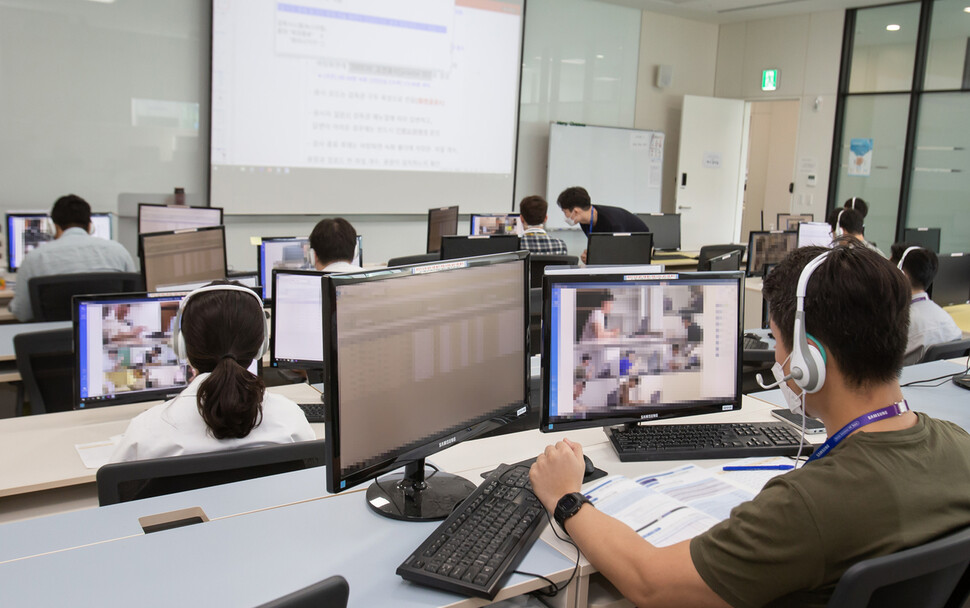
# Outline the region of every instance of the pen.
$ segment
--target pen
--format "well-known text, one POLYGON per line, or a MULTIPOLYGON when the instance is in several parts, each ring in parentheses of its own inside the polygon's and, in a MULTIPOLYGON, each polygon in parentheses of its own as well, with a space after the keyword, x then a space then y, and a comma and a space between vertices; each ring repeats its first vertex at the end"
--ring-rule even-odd
POLYGON ((771 470, 790 470, 794 469, 794 465, 780 464, 778 465, 763 465, 741 466, 725 466, 721 469, 724 471, 748 471, 771 470))

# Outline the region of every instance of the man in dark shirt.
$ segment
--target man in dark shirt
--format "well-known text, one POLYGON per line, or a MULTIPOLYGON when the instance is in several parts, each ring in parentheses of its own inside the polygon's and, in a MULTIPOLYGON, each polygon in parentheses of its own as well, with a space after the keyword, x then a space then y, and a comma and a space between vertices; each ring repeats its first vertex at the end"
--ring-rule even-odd
MULTIPOLYGON (((565 215, 567 224, 571 226, 579 224, 587 236, 594 232, 600 233, 633 232, 649 232, 647 225, 638 217, 632 213, 622 208, 603 205, 592 205, 588 192, 583 187, 569 187, 558 196, 557 203, 565 215)), ((586 262, 586 250, 581 255, 582 261, 586 262)))

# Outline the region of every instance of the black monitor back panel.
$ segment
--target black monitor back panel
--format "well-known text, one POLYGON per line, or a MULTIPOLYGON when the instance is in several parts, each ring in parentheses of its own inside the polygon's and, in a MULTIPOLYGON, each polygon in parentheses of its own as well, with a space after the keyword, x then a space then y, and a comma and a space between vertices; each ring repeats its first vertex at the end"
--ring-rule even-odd
POLYGON ((586 264, 591 265, 634 264, 650 264, 653 242, 653 233, 649 232, 642 233, 592 233, 589 237, 586 264))
POLYGON ((516 235, 491 235, 487 236, 442 236, 441 259, 444 260, 518 251, 520 238, 516 235))
POLYGON ((656 250, 665 251, 678 251, 681 246, 681 215, 676 213, 648 213, 650 214, 636 214, 647 226, 649 230, 653 235, 653 246, 656 250))
POLYGON ((904 242, 910 243, 931 250, 935 253, 940 254, 941 228, 929 228, 921 227, 919 228, 906 228, 904 232, 904 242))
POLYGON ((932 300, 941 306, 947 306, 966 303, 970 298, 970 253, 955 253, 939 255, 939 266, 930 291, 932 300))

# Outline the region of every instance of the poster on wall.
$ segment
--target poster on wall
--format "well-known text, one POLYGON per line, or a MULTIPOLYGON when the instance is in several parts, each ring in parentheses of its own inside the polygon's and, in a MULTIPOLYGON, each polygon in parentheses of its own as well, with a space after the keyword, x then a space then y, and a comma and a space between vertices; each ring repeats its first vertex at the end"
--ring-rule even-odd
POLYGON ((871 172, 872 161, 873 139, 869 138, 851 138, 850 145, 848 172, 848 176, 869 176, 871 172))

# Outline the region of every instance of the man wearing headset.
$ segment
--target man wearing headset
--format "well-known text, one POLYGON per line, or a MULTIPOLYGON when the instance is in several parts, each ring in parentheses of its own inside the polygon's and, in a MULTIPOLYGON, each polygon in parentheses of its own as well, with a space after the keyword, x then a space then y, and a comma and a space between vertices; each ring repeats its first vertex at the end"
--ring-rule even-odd
POLYGON ((841 209, 835 209, 829 217, 829 223, 832 231, 833 241, 842 237, 850 237, 886 258, 885 254, 873 244, 867 241, 864 237, 864 231, 863 216, 860 212, 846 208, 841 209))
POLYGON ((581 446, 565 440, 547 448, 530 471, 534 491, 596 568, 637 606, 825 606, 841 575, 856 562, 926 543, 970 525, 970 436, 958 426, 910 411, 898 382, 906 341, 911 292, 902 274, 885 259, 865 248, 842 240, 833 249, 806 247, 794 251, 765 279, 763 292, 771 307, 771 329, 777 338, 775 374, 790 406, 822 419, 830 437, 803 466, 771 480, 754 499, 735 508, 729 518, 689 541, 656 549, 624 524, 598 511, 579 494, 584 468, 581 446))

